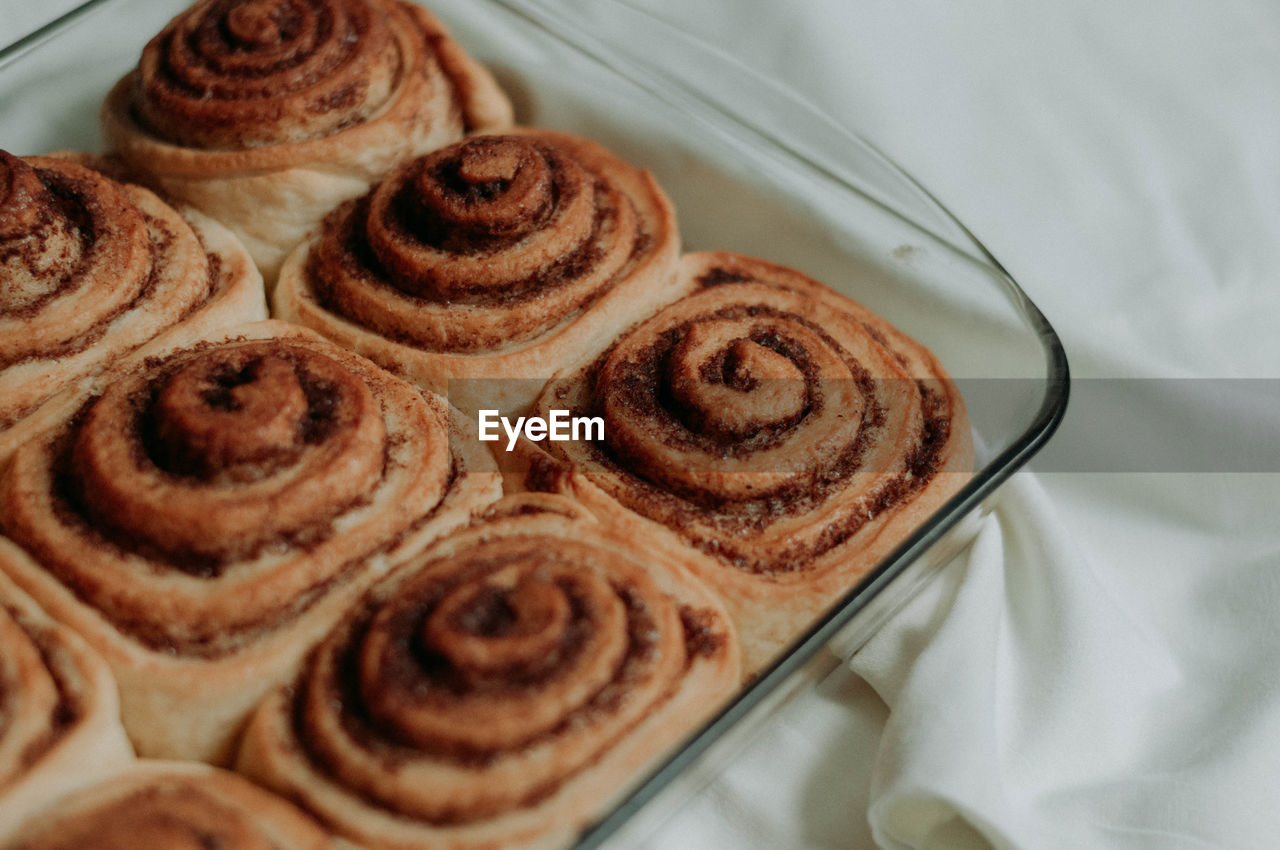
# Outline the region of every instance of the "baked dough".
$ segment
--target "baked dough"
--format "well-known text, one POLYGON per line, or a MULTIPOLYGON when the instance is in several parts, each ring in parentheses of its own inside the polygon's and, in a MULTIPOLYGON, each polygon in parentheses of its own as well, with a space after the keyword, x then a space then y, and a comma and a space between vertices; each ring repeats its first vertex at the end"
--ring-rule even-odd
POLYGON ((63 424, 19 448, 0 482, 0 530, 17 544, 0 550, 0 570, 8 573, 54 617, 84 636, 113 669, 120 686, 124 725, 142 756, 225 762, 251 709, 273 685, 293 675, 302 658, 359 593, 384 572, 498 497, 501 485, 488 452, 464 437, 448 405, 300 328, 267 321, 234 329, 230 340, 200 345, 113 375, 110 386, 63 424))
POLYGON ((687 547, 667 549, 619 536, 562 496, 535 494, 507 498, 478 523, 439 542, 370 592, 321 645, 294 686, 275 692, 255 715, 240 753, 239 770, 317 814, 339 834, 367 848, 561 847, 722 703, 740 684, 739 655, 732 624, 718 599, 686 571, 687 547))
POLYGON ((398 0, 203 0, 173 19, 144 49, 138 66, 112 89, 100 114, 107 148, 169 196, 190 203, 227 225, 243 240, 270 286, 284 257, 337 203, 362 193, 399 162, 457 140, 466 132, 508 126, 513 118, 510 104, 488 71, 468 56, 436 19, 419 6, 398 0))
POLYGON ((484 406, 521 413, 553 373, 594 353, 628 326, 674 298, 674 270, 679 248, 674 209, 651 175, 630 166, 594 142, 561 133, 526 128, 495 136, 477 136, 419 159, 396 171, 369 195, 343 206, 327 219, 323 234, 289 256, 274 298, 275 315, 310 327, 423 387, 447 395, 457 407, 472 413, 484 406))
MULTIPOLYGON (((50 799, 76 791, 123 769, 133 761, 133 752, 120 723, 115 684, 104 662, 76 635, 47 617, 26 594, 0 573, 0 814, 0 844, 6 840, 26 816, 44 807, 50 799)), ((13 546, 0 537, 0 548, 13 546)))
POLYGON ((154 761, 140 761, 112 780, 57 802, 44 814, 27 822, 12 850, 216 850, 337 850, 337 846, 316 823, 291 805, 234 774, 201 764, 154 761))
POLYGON ((679 277, 686 296, 629 332, 591 365, 551 383, 535 407, 543 416, 552 407, 604 418, 604 441, 525 444, 531 465, 527 485, 571 493, 603 518, 638 537, 671 533, 706 556, 694 562, 697 574, 723 595, 740 628, 748 671, 760 669, 921 525, 968 480, 972 465, 972 438, 962 396, 931 352, 861 305, 793 269, 726 252, 701 252, 683 257, 679 277))
POLYGON ((21 441, 63 417, 91 391, 102 371, 130 354, 143 356, 198 339, 226 326, 267 318, 262 280, 240 242, 222 226, 192 209, 174 209, 144 188, 115 181, 98 170, 110 165, 89 156, 73 154, 20 158, 0 151, 0 360, 0 464, 21 441))

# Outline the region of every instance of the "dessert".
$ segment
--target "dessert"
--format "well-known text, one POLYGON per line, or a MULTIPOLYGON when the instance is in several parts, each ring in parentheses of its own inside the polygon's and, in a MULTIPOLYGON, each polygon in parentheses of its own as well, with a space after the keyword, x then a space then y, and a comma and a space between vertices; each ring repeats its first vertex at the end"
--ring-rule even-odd
MULTIPOLYGON (((297 242, 272 299, 278 312, 469 411, 464 420, 428 392, 425 426, 400 386, 377 438, 341 373, 351 367, 385 389, 395 382, 297 327, 239 328, 230 342, 196 343, 197 335, 120 359, 45 418, 0 484, 0 543, 0 566, 109 657, 123 684, 127 725, 144 754, 229 761, 306 810, 289 816, 368 847, 563 845, 739 688, 742 659, 755 672, 935 510, 964 480, 969 448, 963 402, 929 353, 859 307, 796 272, 724 252, 680 257, 672 206, 653 179, 589 141, 553 131, 512 128, 504 97, 425 14, 399 2, 200 2, 158 36, 102 113, 109 145, 162 193, 194 200, 239 226, 272 279, 288 245, 297 242), (552 428, 559 413, 608 424, 580 445, 519 446, 534 490, 484 511, 499 491, 491 462, 464 433, 488 405, 552 428), (432 124, 405 128, 417 46, 426 45, 432 124), (364 484, 393 474, 418 482, 370 492, 364 484), (554 371, 565 378, 528 409, 554 371), (325 232, 300 240, 330 210, 325 232)), ((130 819, 123 828, 74 808, 40 840, 78 847, 92 837, 133 848, 150 839, 145 822, 165 822, 154 843, 232 846, 240 804, 223 795, 189 836, 177 824, 204 791, 144 790, 127 780, 107 805, 130 819)), ((324 847, 312 827, 274 844, 324 847)), ((44 296, 20 285, 5 304, 44 296)), ((521 431, 504 425, 500 450, 521 431)), ((60 790, 36 795, 57 806, 60 790)))
POLYGON ((620 537, 569 500, 546 493, 506 498, 473 526, 442 540, 372 590, 326 638, 292 687, 277 691, 258 710, 245 737, 238 769, 310 810, 343 836, 367 848, 561 847, 645 768, 693 730, 740 684, 739 656, 732 625, 718 599, 684 569, 688 550, 643 544, 620 537))
POLYGON ((173 209, 144 188, 115 181, 93 167, 105 164, 87 156, 17 157, 0 150, 0 463, 25 438, 65 415, 94 385, 94 379, 106 368, 145 345, 153 352, 195 340, 226 326, 267 317, 261 278, 236 237, 194 209, 173 209))
POLYGON ((748 669, 758 669, 863 576, 961 487, 972 466, 972 442, 963 400, 941 365, 925 348, 857 303, 794 270, 735 254, 705 251, 684 256, 679 275, 686 296, 634 328, 588 366, 551 383, 534 408, 541 413, 556 408, 604 419, 604 440, 525 444, 531 460, 528 486, 569 492, 606 520, 641 535, 672 533, 702 552, 696 572, 724 597, 738 624, 748 669))
POLYGON ((464 437, 445 403, 301 329, 266 321, 236 329, 229 341, 202 344, 113 375, 110 386, 58 427, 19 448, 0 481, 0 531, 18 545, 0 550, 0 570, 8 573, 55 618, 77 631, 108 661, 120 685, 124 725, 142 756, 226 761, 247 714, 273 684, 291 676, 304 655, 362 590, 389 568, 497 498, 501 486, 488 453, 464 437))
POLYGON ((471 59, 424 8, 400 0, 203 0, 176 17, 144 48, 137 68, 116 84, 101 113, 107 148, 169 195, 194 205, 233 229, 242 239, 270 284, 284 256, 333 206, 364 191, 400 161, 459 139, 465 132, 505 126, 511 122, 511 105, 487 71, 471 59))
POLYGON ((673 298, 678 237, 672 205, 650 175, 627 164, 592 141, 549 131, 518 129, 503 135, 474 137, 418 159, 397 170, 369 194, 340 208, 328 218, 321 236, 294 252, 284 266, 274 300, 276 316, 311 327, 421 386, 444 394, 466 412, 484 405, 509 410, 526 408, 553 373, 607 344, 625 327, 673 298))
MULTIPOLYGON (((124 768, 133 761, 133 752, 121 726, 114 682, 104 662, 76 635, 47 617, 26 594, 0 573, 0 815, 0 842, 4 841, 25 816, 45 806, 50 799, 80 789, 124 768)), ((13 545, 0 538, 0 548, 13 545)))
POLYGON ((232 850, 261 850, 265 848, 287 848, 291 850, 337 850, 337 846, 315 822, 284 801, 231 773, 200 764, 153 761, 141 761, 111 780, 62 800, 44 814, 28 821, 15 841, 6 850, 232 850))

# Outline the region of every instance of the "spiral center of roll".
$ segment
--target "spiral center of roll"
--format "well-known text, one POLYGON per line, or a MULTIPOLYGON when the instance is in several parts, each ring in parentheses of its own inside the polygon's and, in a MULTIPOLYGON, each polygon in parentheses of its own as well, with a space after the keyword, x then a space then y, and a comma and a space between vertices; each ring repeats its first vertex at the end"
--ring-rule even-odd
POLYGON ((727 351, 722 370, 725 384, 741 392, 749 392, 757 388, 761 382, 776 380, 803 380, 803 374, 790 360, 783 355, 750 339, 737 339, 732 342, 727 351))
MULTIPOLYGON (((301 539, 323 541, 338 530, 330 523, 364 499, 384 478, 388 453, 387 427, 377 391, 364 364, 318 343, 284 336, 231 342, 181 354, 116 381, 86 409, 71 448, 67 495, 92 521, 131 546, 165 552, 163 563, 202 577, 217 576, 228 565, 301 539)), ((446 437, 424 419, 435 455, 447 455, 446 437)), ((425 470, 435 470, 437 461, 426 459, 425 470)), ((412 507, 399 506, 407 520, 412 507)))
POLYGON ((292 460, 300 449, 303 425, 310 416, 308 400, 292 364, 279 358, 263 357, 239 363, 227 362, 212 365, 199 361, 181 370, 161 393, 156 404, 159 439, 169 449, 172 470, 207 478, 225 475, 238 482, 261 477, 271 466, 292 460))
POLYGON ((677 401, 688 408, 689 417, 697 430, 739 439, 767 427, 791 423, 803 415, 809 400, 805 373, 785 355, 748 336, 734 336, 725 341, 720 322, 694 326, 673 351, 670 370, 670 390, 677 401))
POLYGON ((511 586, 504 586, 497 580, 459 588, 446 597, 424 623, 423 639, 426 646, 445 656, 459 669, 491 673, 514 667, 530 667, 544 660, 559 647, 571 617, 571 608, 562 590, 547 578, 526 573, 511 586))
POLYGON ((227 27, 232 38, 243 45, 251 47, 263 47, 279 42, 281 35, 278 19, 280 4, 275 0, 252 0, 232 9, 227 18, 227 27))
POLYGON ((520 165, 520 154, 509 146, 478 145, 473 143, 463 147, 458 168, 459 177, 468 183, 475 185, 489 184, 498 181, 510 181, 514 179, 520 165))
MULTIPOLYGON (((372 717, 407 741, 439 751, 486 753, 519 745, 556 728, 575 708, 586 705, 613 679, 632 645, 628 610, 606 576, 577 562, 585 548, 566 540, 557 553, 540 550, 544 541, 526 540, 482 543, 430 568, 397 590, 374 616, 362 638, 358 664, 359 693, 372 717)), ((608 557, 592 549, 592 557, 608 557)))
POLYGON ((414 190, 430 224, 438 231, 430 241, 456 249, 481 246, 475 239, 516 238, 532 229, 554 199, 553 172, 546 161, 528 140, 510 137, 480 137, 460 145, 435 161, 427 161, 415 181, 414 190))

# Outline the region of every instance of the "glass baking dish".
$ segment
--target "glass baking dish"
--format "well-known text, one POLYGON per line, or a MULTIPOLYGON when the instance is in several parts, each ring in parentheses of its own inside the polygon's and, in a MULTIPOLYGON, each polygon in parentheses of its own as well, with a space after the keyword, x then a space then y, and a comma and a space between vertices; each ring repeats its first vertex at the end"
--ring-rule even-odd
MULTIPOLYGON (((577 847, 629 844, 641 839, 719 770, 786 699, 854 651, 967 541, 996 488, 1046 443, 1065 413, 1069 369, 1061 343, 1047 320, 979 241, 920 185, 869 144, 831 122, 781 88, 686 33, 620 0, 429 0, 427 4, 472 54, 489 65, 516 103, 520 123, 563 129, 593 138, 654 173, 676 204, 685 249, 732 249, 795 267, 857 299, 930 348, 953 375, 965 397, 975 434, 976 474, 960 492, 920 527, 705 726, 630 789, 620 803, 581 835, 577 847)), ((0 147, 22 155, 62 149, 99 150, 97 111, 109 87, 134 64, 142 47, 188 0, 93 0, 0 51, 0 147)))

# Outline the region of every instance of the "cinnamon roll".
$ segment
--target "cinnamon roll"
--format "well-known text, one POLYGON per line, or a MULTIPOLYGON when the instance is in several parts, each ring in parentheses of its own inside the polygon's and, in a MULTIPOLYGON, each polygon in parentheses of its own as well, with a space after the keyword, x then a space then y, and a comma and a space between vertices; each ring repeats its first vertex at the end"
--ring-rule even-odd
POLYGON ((317 824, 290 804, 234 774, 205 765, 178 762, 140 761, 120 776, 59 802, 44 814, 27 822, 8 850, 236 850, 336 850, 337 846, 317 824))
POLYGON ((237 239, 224 228, 194 210, 175 210, 145 189, 112 180, 90 166, 100 164, 89 157, 71 155, 20 158, 0 150, 0 462, 24 439, 67 413, 92 386, 94 377, 120 358, 148 344, 151 352, 202 337, 221 327, 267 317, 261 278, 237 239))
POLYGON ((313 328, 425 388, 444 393, 461 409, 472 411, 483 405, 512 410, 526 408, 555 371, 601 348, 628 325, 673 299, 678 237, 672 205, 654 180, 593 142, 564 134, 525 128, 494 136, 477 136, 418 159, 396 171, 369 194, 338 209, 326 222, 322 235, 289 256, 273 301, 278 316, 313 328))
POLYGON ((314 813, 336 833, 368 848, 563 846, 644 768, 694 729, 740 682, 739 656, 732 624, 718 599, 687 572, 688 550, 636 544, 598 523, 576 504, 550 493, 508 497, 477 524, 439 542, 366 595, 318 648, 294 686, 275 692, 254 715, 241 751, 238 769, 314 813))
POLYGON ((448 406, 358 357, 284 323, 266 322, 239 327, 227 342, 206 343, 113 375, 111 385, 60 426, 18 448, 0 483, 0 531, 20 546, 0 550, 0 565, 55 618, 83 635, 107 659, 120 685, 124 725, 142 755, 224 761, 249 711, 274 684, 292 675, 303 655, 363 589, 394 564, 498 497, 501 485, 488 453, 464 437, 448 406))
POLYGON ((704 252, 682 258, 680 274, 686 296, 633 329, 589 366, 550 384, 535 408, 544 415, 553 407, 604 419, 604 440, 530 444, 529 486, 570 492, 593 510, 640 535, 668 529, 707 556, 695 562, 696 572, 724 596, 740 627, 747 667, 755 671, 900 543, 963 484, 972 466, 971 434, 962 398, 941 365, 925 348, 864 307, 794 270, 730 253, 704 252))
POLYGON ((466 132, 506 126, 512 121, 511 105, 489 73, 465 53, 435 18, 418 6, 401 0, 202 0, 175 18, 144 48, 138 67, 115 86, 103 107, 102 120, 107 146, 167 193, 196 206, 226 224, 242 238, 269 283, 284 256, 334 205, 360 194, 400 161, 456 140, 466 132))
MULTIPOLYGON (((0 835, 2 843, 22 819, 54 797, 77 790, 126 767, 134 758, 120 721, 115 685, 104 662, 76 635, 47 617, 28 597, 0 573, 0 835)), ((0 537, 0 547, 12 546, 0 537)))

